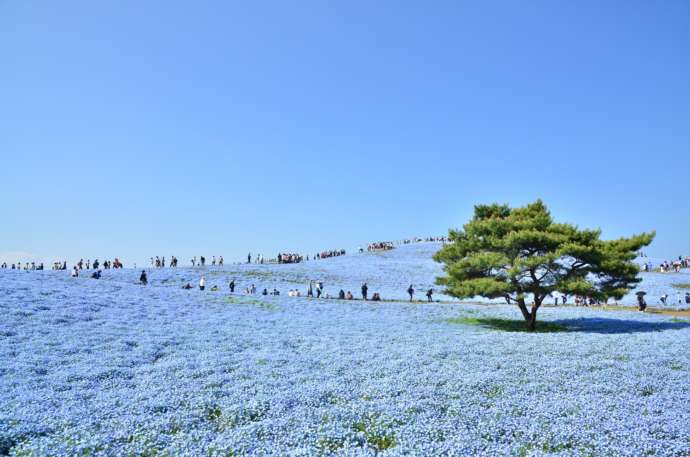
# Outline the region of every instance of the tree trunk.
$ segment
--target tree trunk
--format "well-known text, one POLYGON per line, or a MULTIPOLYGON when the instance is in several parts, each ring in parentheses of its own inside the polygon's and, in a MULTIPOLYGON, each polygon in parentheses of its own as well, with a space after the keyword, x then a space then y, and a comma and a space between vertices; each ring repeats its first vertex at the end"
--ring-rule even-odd
POLYGON ((529 319, 527 320, 527 324, 528 330, 533 331, 536 329, 536 311, 535 309, 530 315, 529 319))
POLYGON ((536 329, 536 325, 537 311, 541 303, 536 303, 532 305, 531 311, 529 314, 529 319, 527 319, 527 326, 530 331, 534 331, 536 329))
POLYGON ((526 307, 524 299, 521 298, 517 300, 517 302, 518 306, 522 313, 525 320, 529 322, 529 321, 531 317, 530 313, 526 307))

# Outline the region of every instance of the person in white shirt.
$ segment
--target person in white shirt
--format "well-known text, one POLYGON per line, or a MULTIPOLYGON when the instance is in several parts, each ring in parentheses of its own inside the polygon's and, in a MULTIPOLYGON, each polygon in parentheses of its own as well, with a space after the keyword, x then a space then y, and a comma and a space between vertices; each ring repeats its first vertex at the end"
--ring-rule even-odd
POLYGON ((78 267, 74 266, 72 271, 71 273, 71 277, 78 277, 78 273, 77 268, 78 267))
POLYGON ((199 282, 199 288, 202 292, 205 288, 205 284, 206 282, 204 276, 202 276, 199 282))

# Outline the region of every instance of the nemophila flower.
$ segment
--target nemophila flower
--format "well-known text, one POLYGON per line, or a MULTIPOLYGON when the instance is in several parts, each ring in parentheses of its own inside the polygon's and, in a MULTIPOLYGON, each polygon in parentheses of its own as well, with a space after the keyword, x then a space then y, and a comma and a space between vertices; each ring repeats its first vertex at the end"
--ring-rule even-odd
MULTIPOLYGON (((0 285, 6 293, 0 304, 0 455, 294 455, 452 455, 687 455, 690 446, 689 323, 639 313, 615 313, 579 308, 544 308, 542 321, 557 324, 554 331, 536 334, 514 332, 500 326, 506 319, 519 319, 513 307, 447 304, 370 303, 285 297, 258 297, 182 290, 180 285, 194 281, 197 270, 153 270, 148 287, 136 285, 136 272, 109 270, 99 282, 48 271, 22 275, 0 272, 0 285)), ((228 277, 264 288, 288 290, 318 276, 333 296, 340 288, 356 291, 363 280, 385 297, 404 298, 409 282, 431 285, 438 268, 430 259, 429 247, 412 246, 381 254, 334 258, 317 264, 236 267, 206 275, 209 285, 225 286, 228 277)))

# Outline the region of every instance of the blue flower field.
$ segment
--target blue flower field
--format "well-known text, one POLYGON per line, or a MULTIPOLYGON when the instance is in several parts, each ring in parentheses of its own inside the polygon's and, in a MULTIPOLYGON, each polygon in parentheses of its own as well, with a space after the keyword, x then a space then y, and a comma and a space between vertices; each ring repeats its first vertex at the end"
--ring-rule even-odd
MULTIPOLYGON (((540 309, 541 333, 525 333, 509 323, 520 318, 516 307, 499 304, 455 303, 438 293, 441 303, 405 303, 406 289, 412 282, 421 300, 441 268, 430 259, 438 244, 418 244, 376 254, 359 254, 292 265, 231 265, 205 271, 207 290, 182 290, 186 282, 196 285, 203 270, 187 268, 150 270, 148 287, 138 285, 138 270, 105 270, 102 280, 69 277, 69 272, 0 271, 0 456, 186 456, 439 455, 690 456, 690 319, 588 308, 550 307, 540 309), (326 293, 335 297, 341 288, 358 296, 362 281, 388 301, 380 303, 287 297, 287 290, 298 287, 304 294, 308 280, 323 280, 326 293), (281 290, 281 296, 246 295, 241 292, 249 286, 281 290), (234 278, 239 288, 230 295, 227 283, 234 278)), ((650 274, 641 287, 661 289, 650 274)))

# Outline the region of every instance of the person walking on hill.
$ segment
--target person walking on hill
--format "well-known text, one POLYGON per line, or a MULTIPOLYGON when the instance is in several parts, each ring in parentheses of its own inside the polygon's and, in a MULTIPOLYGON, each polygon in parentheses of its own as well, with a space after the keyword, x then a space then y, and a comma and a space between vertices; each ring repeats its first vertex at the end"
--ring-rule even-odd
POLYGON ((145 270, 142 270, 140 277, 140 283, 143 285, 147 285, 148 282, 147 277, 145 270))
POLYGON ((412 302, 413 301, 414 291, 413 285, 412 284, 408 287, 407 292, 410 297, 410 302, 412 302))
POLYGON ((433 289, 429 289, 426 294, 429 303, 433 301, 432 297, 433 293, 433 289))

